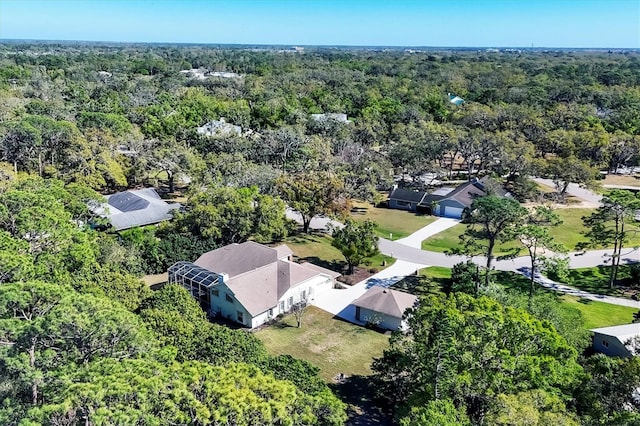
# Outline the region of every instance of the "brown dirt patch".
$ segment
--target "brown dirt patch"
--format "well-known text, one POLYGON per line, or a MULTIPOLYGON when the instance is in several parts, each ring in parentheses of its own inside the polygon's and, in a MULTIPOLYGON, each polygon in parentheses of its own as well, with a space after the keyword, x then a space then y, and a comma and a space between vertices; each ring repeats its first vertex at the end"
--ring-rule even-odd
POLYGON ((356 267, 353 274, 349 275, 346 275, 347 270, 341 271, 344 274, 340 277, 337 280, 348 285, 353 285, 364 280, 365 280, 373 275, 377 272, 367 268, 356 267))

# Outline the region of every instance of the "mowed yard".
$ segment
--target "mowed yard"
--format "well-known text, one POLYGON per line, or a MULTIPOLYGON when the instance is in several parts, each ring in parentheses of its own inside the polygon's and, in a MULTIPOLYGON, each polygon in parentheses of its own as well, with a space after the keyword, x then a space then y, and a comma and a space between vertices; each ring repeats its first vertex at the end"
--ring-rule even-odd
MULTIPOLYGON (((634 315, 638 309, 585 299, 553 292, 552 294, 557 294, 562 302, 578 309, 583 315, 585 328, 590 329, 631 323, 634 315)), ((446 280, 451 279, 451 269, 443 267, 430 267, 421 270, 418 277, 409 277, 393 286, 395 288, 419 295, 430 294, 442 294, 442 288, 446 280)), ((499 272, 494 277, 495 282, 503 287, 526 294, 529 287, 529 279, 523 276, 512 272, 499 272)), ((541 287, 537 287, 536 292, 552 292, 541 287)))
POLYGON ((369 219, 376 223, 376 232, 379 237, 397 239, 406 237, 433 222, 438 218, 428 215, 423 215, 401 210, 373 206, 369 203, 354 201, 350 216, 356 220, 364 220, 369 219))
MULTIPOLYGON (((563 223, 553 229, 552 233, 558 243, 562 244, 570 251, 574 251, 576 246, 580 242, 587 241, 584 234, 587 230, 583 223, 582 218, 592 213, 594 209, 574 208, 556 209, 555 212, 561 219, 563 223)), ((463 224, 459 224, 440 233, 422 242, 422 249, 437 252, 444 252, 460 246, 460 235, 464 233, 467 225, 463 224)), ((496 255, 504 254, 515 247, 518 247, 518 242, 513 241, 496 246, 496 255)), ((640 245, 640 235, 634 235, 626 245, 630 247, 640 245)), ((521 250, 519 255, 524 255, 525 251, 521 250)))
POLYGON ((338 319, 334 319, 333 315, 310 305, 304 314, 301 327, 297 329, 295 319, 291 316, 286 316, 278 323, 264 328, 255 334, 265 345, 268 351, 274 355, 287 354, 307 361, 320 368, 320 374, 327 382, 331 382, 338 374, 343 373, 348 376, 357 375, 371 375, 371 363, 373 358, 380 357, 385 349, 389 347, 389 336, 385 334, 346 322, 338 319))

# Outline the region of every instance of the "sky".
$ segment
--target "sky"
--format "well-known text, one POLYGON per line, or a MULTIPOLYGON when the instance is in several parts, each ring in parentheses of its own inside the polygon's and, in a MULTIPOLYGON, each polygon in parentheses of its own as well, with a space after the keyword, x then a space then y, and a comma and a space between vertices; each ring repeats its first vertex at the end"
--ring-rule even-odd
POLYGON ((75 40, 125 42, 164 42, 187 43, 309 45, 387 46, 500 47, 635 48, 640 48, 640 0, 323 0, 18 0, 0 0, 0 39, 75 40))

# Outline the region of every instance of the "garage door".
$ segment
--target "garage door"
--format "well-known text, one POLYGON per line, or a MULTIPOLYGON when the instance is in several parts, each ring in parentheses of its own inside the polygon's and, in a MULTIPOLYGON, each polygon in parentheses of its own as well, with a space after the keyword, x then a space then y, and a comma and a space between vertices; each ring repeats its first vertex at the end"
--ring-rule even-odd
POLYGON ((462 215, 463 209, 454 207, 446 206, 444 212, 444 217, 461 219, 462 215))

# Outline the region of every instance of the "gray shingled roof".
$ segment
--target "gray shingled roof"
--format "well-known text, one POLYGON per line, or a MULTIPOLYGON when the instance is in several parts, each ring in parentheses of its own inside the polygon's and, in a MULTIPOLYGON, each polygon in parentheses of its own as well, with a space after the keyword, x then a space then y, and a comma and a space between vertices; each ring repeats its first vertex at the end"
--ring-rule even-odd
POLYGON ((397 318, 402 318, 402 316, 407 309, 414 306, 417 300, 416 296, 406 293, 378 286, 374 286, 369 289, 361 296, 352 303, 356 306, 391 316, 397 318))
POLYGON ((319 275, 335 278, 339 274, 309 263, 300 264, 284 260, 293 252, 285 245, 278 246, 273 248, 249 241, 241 244, 232 244, 206 253, 199 257, 194 264, 200 267, 216 273, 226 273, 229 278, 226 284, 233 292, 235 297, 247 310, 253 317, 277 305, 279 299, 291 288, 319 275))
POLYGON ((126 191, 107 196, 106 195, 107 203, 100 206, 96 209, 96 213, 103 215, 107 218, 115 230, 122 230, 156 223, 173 218, 171 212, 181 207, 180 203, 168 203, 161 199, 154 188, 146 188, 146 189, 126 191))
POLYGON ((409 202, 419 203, 427 193, 423 191, 416 191, 399 188, 395 188, 389 195, 389 199, 392 199, 409 202))

